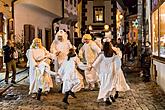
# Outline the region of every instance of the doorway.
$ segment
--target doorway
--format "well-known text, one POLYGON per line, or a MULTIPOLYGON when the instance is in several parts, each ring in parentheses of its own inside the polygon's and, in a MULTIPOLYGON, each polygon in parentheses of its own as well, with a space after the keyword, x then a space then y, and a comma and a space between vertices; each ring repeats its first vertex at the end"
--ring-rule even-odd
POLYGON ((52 42, 51 35, 51 29, 47 28, 45 28, 45 41, 46 45, 45 45, 47 50, 50 50, 51 40, 52 42))

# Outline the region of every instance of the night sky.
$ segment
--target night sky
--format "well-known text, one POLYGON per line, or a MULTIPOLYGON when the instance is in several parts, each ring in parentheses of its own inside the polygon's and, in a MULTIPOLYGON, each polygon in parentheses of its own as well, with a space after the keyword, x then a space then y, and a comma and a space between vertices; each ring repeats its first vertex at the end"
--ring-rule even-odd
POLYGON ((131 15, 133 14, 136 14, 137 12, 137 0, 123 0, 124 3, 127 8, 128 6, 129 12, 131 15))

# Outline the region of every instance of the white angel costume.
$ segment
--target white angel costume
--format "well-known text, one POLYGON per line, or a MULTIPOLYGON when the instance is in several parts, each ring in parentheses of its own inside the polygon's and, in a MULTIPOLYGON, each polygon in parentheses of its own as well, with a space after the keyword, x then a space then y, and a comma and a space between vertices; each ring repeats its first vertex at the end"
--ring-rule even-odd
POLYGON ((57 59, 54 60, 54 69, 56 73, 60 67, 60 66, 64 60, 67 56, 67 54, 69 51, 69 49, 73 47, 69 40, 67 40, 68 35, 67 34, 67 33, 62 30, 59 30, 56 35, 55 38, 52 43, 50 48, 50 52, 55 55, 57 54, 55 53, 60 53, 57 55, 57 59), (59 35, 60 36, 62 37, 62 42, 58 40, 59 35))
MULTIPOLYGON (((98 55, 101 51, 101 50, 94 41, 90 40, 89 43, 85 43, 80 49, 79 52, 79 56, 82 60, 83 58, 85 62, 87 65, 92 65, 92 64, 98 55)), ((85 70, 85 76, 87 83, 92 85, 93 87, 94 83, 95 83, 99 81, 98 75, 96 71, 93 69, 92 68, 89 72, 89 70, 85 70)), ((88 39, 87 37, 86 39, 88 39)))
POLYGON ((130 90, 130 88, 126 82, 123 72, 121 68, 122 62, 121 64, 122 53, 119 48, 113 47, 112 48, 117 54, 115 58, 115 63, 116 67, 115 65, 116 69, 117 79, 116 87, 116 91, 124 91, 122 92, 130 90))
POLYGON ((98 101, 100 99, 105 99, 109 97, 111 96, 109 95, 113 95, 115 94, 115 90, 117 81, 117 78, 115 70, 115 66, 116 66, 114 62, 115 62, 115 55, 114 55, 111 57, 105 57, 103 53, 101 53, 92 65, 99 74, 100 83, 100 85, 101 83, 98 97, 98 101))
POLYGON ((67 58, 65 59, 60 68, 58 72, 58 73, 62 79, 63 83, 62 93, 63 93, 67 92, 71 90, 73 92, 81 91, 79 90, 82 88, 84 88, 83 78, 81 74, 80 74, 76 68, 77 68, 77 65, 80 69, 84 70, 88 68, 88 67, 81 62, 80 61, 78 57, 76 55, 75 57, 71 57, 68 61, 67 58))
POLYGON ((43 92, 48 91, 49 91, 52 86, 53 88, 53 84, 52 79, 50 75, 53 74, 51 75, 56 75, 56 73, 51 71, 50 72, 50 67, 47 61, 49 60, 46 58, 52 58, 53 60, 54 56, 49 53, 44 47, 41 48, 31 48, 27 51, 26 55, 28 59, 29 71, 29 79, 30 81, 29 94, 32 93, 37 93, 39 88, 43 88, 42 89, 43 92), (36 66, 37 64, 37 68, 36 66))

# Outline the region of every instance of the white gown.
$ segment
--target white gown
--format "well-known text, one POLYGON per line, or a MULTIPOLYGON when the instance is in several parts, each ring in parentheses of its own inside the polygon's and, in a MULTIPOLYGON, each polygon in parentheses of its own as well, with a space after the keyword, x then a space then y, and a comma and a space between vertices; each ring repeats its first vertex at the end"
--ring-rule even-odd
MULTIPOLYGON (((98 55, 101 51, 101 50, 94 41, 90 41, 88 44, 86 43, 82 46, 79 52, 79 56, 80 58, 84 58, 84 60, 87 65, 91 65, 94 61, 98 55)), ((94 83, 99 81, 98 74, 94 69, 91 69, 91 71, 87 70, 85 72, 85 76, 87 83, 94 83)))
POLYGON ((115 93, 112 93, 116 87, 117 79, 115 67, 115 55, 111 57, 105 57, 104 54, 101 53, 96 60, 92 65, 96 70, 99 73, 100 85, 101 83, 98 97, 98 101, 100 99, 105 99, 109 97, 111 95, 115 93))
POLYGON ((55 76, 55 73, 51 71, 50 72, 50 68, 49 64, 47 64, 45 60, 47 60, 44 58, 48 58, 52 57, 53 59, 53 56, 49 54, 49 52, 44 48, 32 48, 27 51, 28 62, 29 64, 29 79, 30 81, 29 94, 32 93, 37 93, 39 88, 42 88, 43 93, 45 91, 49 91, 51 87, 53 87, 52 79, 51 78, 50 74, 54 74, 55 76), (37 67, 34 66, 37 65, 37 67))
POLYGON ((116 91, 124 91, 122 92, 130 90, 130 88, 126 82, 123 72, 121 68, 122 62, 121 64, 122 53, 119 48, 113 47, 113 49, 117 54, 115 59, 115 63, 116 67, 115 65, 116 69, 117 76, 118 80, 117 78, 116 89, 116 91))
POLYGON ((56 73, 60 67, 60 66, 64 60, 66 58, 69 51, 69 49, 73 47, 69 40, 67 40, 66 36, 61 36, 63 37, 63 41, 62 42, 58 41, 58 40, 57 36, 58 37, 57 35, 51 45, 50 50, 51 53, 55 55, 56 55, 56 52, 60 52, 58 56, 57 55, 57 59, 54 60, 54 68, 56 73))
POLYGON ((84 88, 83 78, 81 74, 80 74, 76 68, 78 66, 80 69, 85 70, 87 68, 89 68, 81 62, 80 61, 78 57, 76 55, 75 57, 71 57, 69 61, 66 59, 65 59, 60 68, 58 72, 62 79, 63 83, 62 93, 64 93, 70 90, 73 92, 81 91, 79 90, 82 88, 84 88))

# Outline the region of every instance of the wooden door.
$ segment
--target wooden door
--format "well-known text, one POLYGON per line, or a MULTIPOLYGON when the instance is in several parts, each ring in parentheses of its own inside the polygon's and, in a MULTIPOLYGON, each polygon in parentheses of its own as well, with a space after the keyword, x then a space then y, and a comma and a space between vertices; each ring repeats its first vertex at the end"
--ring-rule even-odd
POLYGON ((45 29, 45 37, 46 49, 49 50, 50 50, 50 47, 52 39, 50 38, 52 38, 51 35, 51 29, 45 29))
POLYGON ((35 37, 35 30, 34 26, 30 25, 31 24, 28 24, 24 25, 24 50, 25 54, 28 48, 29 50, 30 44, 31 46, 32 41, 35 37))

